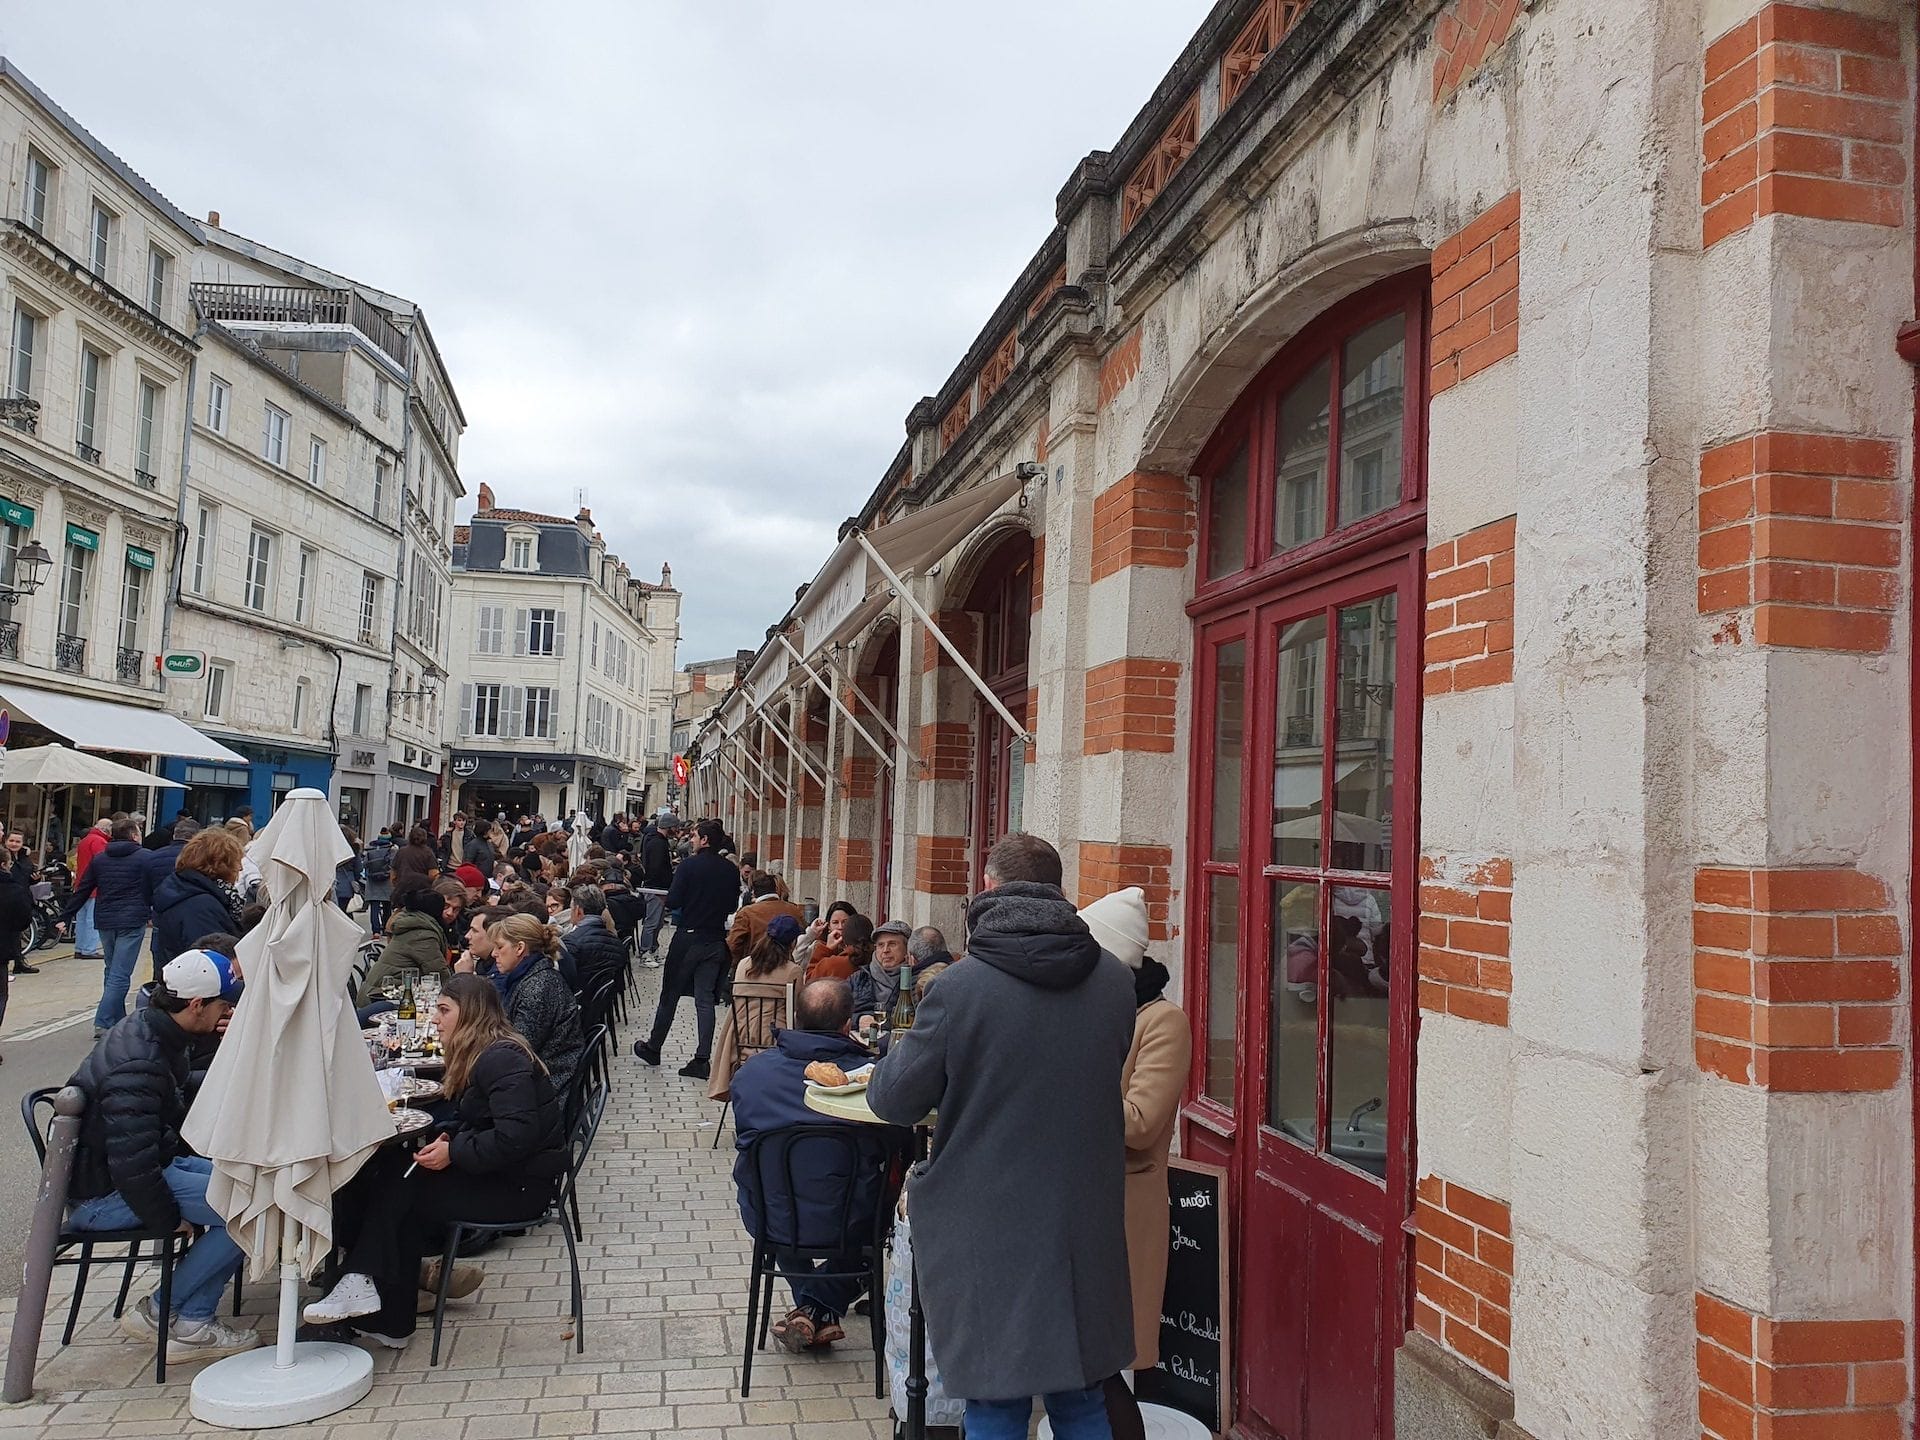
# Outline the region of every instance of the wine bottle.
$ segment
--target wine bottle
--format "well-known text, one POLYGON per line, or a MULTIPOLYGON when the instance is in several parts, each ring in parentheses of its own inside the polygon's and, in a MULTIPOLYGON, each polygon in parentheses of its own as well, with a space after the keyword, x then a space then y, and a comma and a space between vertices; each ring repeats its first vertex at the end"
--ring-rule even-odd
POLYGON ((411 1042, 417 1032, 417 1010, 412 979, 408 978, 405 982, 396 1012, 397 1031, 404 1042, 411 1042))
POLYGON ((888 1021, 889 1027, 896 1035, 913 1028, 917 1007, 914 978, 910 970, 903 969, 895 1002, 888 1021))

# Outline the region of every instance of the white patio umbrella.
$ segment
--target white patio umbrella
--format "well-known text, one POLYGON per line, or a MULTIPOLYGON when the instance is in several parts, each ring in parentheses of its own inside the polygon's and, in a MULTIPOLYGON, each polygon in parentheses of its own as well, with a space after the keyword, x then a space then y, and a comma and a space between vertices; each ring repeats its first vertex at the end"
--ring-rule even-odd
POLYGON ((324 794, 311 788, 291 791, 247 852, 262 869, 272 904, 262 923, 240 942, 239 957, 247 988, 181 1133, 213 1165, 208 1197, 259 1278, 277 1258, 281 1270, 280 1322, 276 1348, 234 1355, 205 1369, 192 1385, 191 1412, 204 1421, 241 1428, 291 1424, 327 1415, 358 1401, 371 1386, 371 1356, 351 1345, 296 1342, 299 1279, 316 1271, 332 1244, 332 1196, 393 1133, 393 1125, 348 999, 347 984, 360 931, 331 901, 335 867, 350 852, 324 794))
POLYGON ((132 787, 187 788, 181 783, 123 765, 100 756, 55 744, 22 749, 8 749, 5 758, 5 784, 70 785, 107 785, 132 787))

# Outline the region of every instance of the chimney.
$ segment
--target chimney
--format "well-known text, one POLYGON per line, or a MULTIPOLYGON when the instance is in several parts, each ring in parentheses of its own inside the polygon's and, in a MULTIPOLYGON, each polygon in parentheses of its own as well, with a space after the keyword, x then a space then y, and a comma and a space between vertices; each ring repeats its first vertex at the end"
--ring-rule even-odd
POLYGON ((219 228, 221 223, 220 213, 217 211, 209 211, 207 217, 207 222, 211 227, 219 228))
POLYGON ((672 579, 670 565, 663 562, 661 574, 661 585, 663 589, 672 589, 672 579))
POLYGON ((592 517, 590 509, 583 505, 579 509, 576 515, 576 522, 590 527, 592 523, 592 517))
POLYGON ((492 511, 495 507, 494 493, 488 483, 482 481, 478 487, 477 500, 477 513, 484 514, 492 511))

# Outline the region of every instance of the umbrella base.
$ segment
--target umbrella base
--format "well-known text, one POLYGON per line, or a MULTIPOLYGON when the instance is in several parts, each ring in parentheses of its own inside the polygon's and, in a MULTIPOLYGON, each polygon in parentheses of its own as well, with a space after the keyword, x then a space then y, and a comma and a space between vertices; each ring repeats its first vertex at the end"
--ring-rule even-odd
POLYGON ((224 1358, 205 1367, 192 1383, 190 1405, 192 1415, 203 1422, 238 1429, 264 1429, 311 1421, 347 1408, 366 1396, 372 1385, 372 1355, 355 1345, 302 1341, 292 1346, 293 1365, 280 1366, 277 1347, 267 1346, 224 1358))

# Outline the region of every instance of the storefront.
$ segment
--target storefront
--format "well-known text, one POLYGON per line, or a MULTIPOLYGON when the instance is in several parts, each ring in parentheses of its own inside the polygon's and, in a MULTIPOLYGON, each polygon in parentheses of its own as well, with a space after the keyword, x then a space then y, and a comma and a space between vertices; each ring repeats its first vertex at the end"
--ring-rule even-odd
MULTIPOLYGON (((390 796, 390 809, 386 822, 394 826, 396 833, 404 834, 415 825, 424 826, 438 834, 440 778, 436 772, 391 759, 386 767, 390 796)), ((403 753, 411 756, 417 752, 409 745, 403 753)))
POLYGON ((517 754, 455 751, 449 769, 456 788, 457 807, 472 816, 506 816, 511 820, 523 814, 537 814, 549 819, 564 817, 570 795, 578 794, 577 783, 580 767, 593 763, 574 756, 535 757, 517 754))
POLYGON ((313 788, 332 795, 335 772, 334 756, 325 751, 276 745, 262 745, 238 736, 221 737, 243 764, 198 764, 173 758, 162 763, 161 774, 188 785, 186 790, 165 792, 161 803, 163 824, 184 813, 205 824, 218 823, 251 806, 255 827, 264 825, 285 795, 295 788, 313 788))

